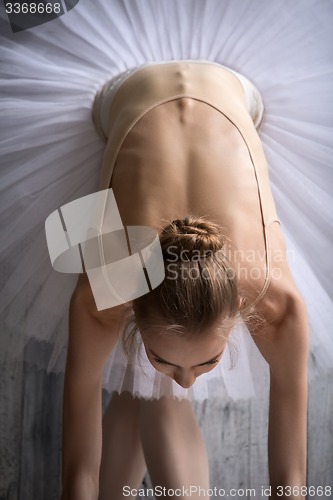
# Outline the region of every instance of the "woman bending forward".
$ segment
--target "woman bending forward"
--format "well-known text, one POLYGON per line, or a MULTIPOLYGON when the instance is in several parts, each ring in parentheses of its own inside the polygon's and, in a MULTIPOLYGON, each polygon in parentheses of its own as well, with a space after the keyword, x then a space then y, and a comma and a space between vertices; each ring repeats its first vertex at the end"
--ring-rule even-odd
MULTIPOLYGON (((93 117, 97 129, 107 142, 103 160, 100 189, 112 188, 124 226, 150 226, 158 231, 164 259, 165 279, 157 288, 125 305, 98 311, 86 274, 80 277, 70 304, 70 336, 65 382, 63 425, 63 500, 123 499, 123 487, 139 488, 147 468, 153 484, 174 489, 194 485, 209 489, 209 475, 206 451, 189 401, 165 397, 149 400, 134 398, 130 392, 114 393, 104 419, 102 452, 102 407, 101 402, 102 368, 123 329, 124 320, 130 308, 134 313, 147 356, 154 368, 172 378, 182 387, 189 388, 199 376, 215 368, 222 357, 231 330, 241 316, 247 324, 255 342, 270 368, 270 399, 268 441, 269 471, 273 498, 279 498, 277 487, 306 485, 306 435, 308 327, 305 307, 288 268, 285 245, 269 184, 267 165, 257 130, 263 111, 260 94, 247 79, 220 65, 201 61, 176 61, 168 63, 144 65, 106 84, 95 100, 93 117)), ((295 487, 289 499, 301 498, 295 487)))

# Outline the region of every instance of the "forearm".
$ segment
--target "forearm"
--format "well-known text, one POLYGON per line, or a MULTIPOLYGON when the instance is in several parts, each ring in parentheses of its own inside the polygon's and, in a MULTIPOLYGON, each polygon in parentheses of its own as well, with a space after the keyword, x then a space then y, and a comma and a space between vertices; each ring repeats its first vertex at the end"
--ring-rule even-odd
POLYGON ((101 386, 100 382, 96 382, 96 386, 90 389, 82 387, 87 392, 85 398, 78 398, 76 394, 80 393, 79 381, 69 370, 66 374, 67 379, 65 383, 63 414, 63 438, 62 461, 62 477, 63 493, 62 500, 97 500, 98 494, 99 466, 100 467, 102 441, 102 413, 101 386))
POLYGON ((297 380, 289 380, 285 385, 278 380, 271 379, 268 448, 270 480, 272 494, 271 499, 287 498, 290 500, 303 499, 301 487, 306 485, 306 453, 307 431, 307 384, 306 375, 297 380))

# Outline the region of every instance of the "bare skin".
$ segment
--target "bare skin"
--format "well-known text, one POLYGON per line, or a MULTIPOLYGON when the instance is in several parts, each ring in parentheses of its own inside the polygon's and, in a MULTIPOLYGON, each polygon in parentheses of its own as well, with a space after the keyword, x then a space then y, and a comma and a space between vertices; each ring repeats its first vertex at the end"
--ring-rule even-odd
MULTIPOLYGON (((156 107, 140 119, 125 140, 117 160, 111 183, 124 225, 147 225, 160 228, 164 221, 185 217, 188 213, 210 217, 223 227, 224 233, 241 252, 235 254, 234 264, 241 265, 240 284, 247 297, 247 305, 254 301, 264 282, 265 275, 264 240, 256 182, 247 149, 237 130, 223 115, 204 103, 184 97, 156 107), (241 179, 223 177, 223 170, 238 164, 246 165, 241 179), (247 260, 247 250, 252 250, 255 260, 247 260), (234 204, 230 204, 230 190, 235 193, 234 204), (258 271, 254 278, 250 271, 255 267, 258 271)), ((122 498, 122 486, 126 484, 138 489, 147 465, 154 484, 174 488, 185 483, 199 484, 208 489, 209 481, 207 458, 201 435, 189 404, 165 398, 151 402, 135 400, 128 394, 113 397, 104 421, 103 455, 99 488, 98 482, 102 442, 100 398, 102 367, 117 339, 126 306, 98 312, 86 278, 81 276, 71 303, 70 339, 64 396, 63 499, 96 499, 100 488, 99 500, 114 499, 122 498), (191 439, 182 431, 189 428, 191 439)), ((268 229, 272 251, 272 266, 275 271, 266 295, 255 307, 266 321, 261 329, 249 324, 254 340, 270 367, 269 470, 274 499, 279 498, 274 490, 278 486, 300 486, 306 484, 306 432, 308 327, 305 307, 289 271, 284 240, 279 223, 274 222, 268 229)), ((193 367, 200 361, 195 350, 182 346, 186 356, 182 359, 161 345, 163 357, 182 369, 168 373, 180 384, 191 385, 197 376, 193 367)), ((230 78, 235 93, 242 91, 230 78)), ((295 493, 289 499, 303 498, 295 493)))

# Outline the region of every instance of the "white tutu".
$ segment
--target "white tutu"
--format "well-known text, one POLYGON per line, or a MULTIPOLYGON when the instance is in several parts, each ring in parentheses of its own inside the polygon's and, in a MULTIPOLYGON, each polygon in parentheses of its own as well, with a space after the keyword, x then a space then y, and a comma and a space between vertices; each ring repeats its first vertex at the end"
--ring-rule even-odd
MULTIPOLYGON (((91 119, 91 108, 96 91, 109 79, 130 68, 147 62, 180 59, 205 59, 223 64, 247 76, 260 91, 266 107, 260 134, 269 164, 272 189, 288 248, 290 265, 296 282, 307 304, 311 331, 310 378, 333 366, 332 301, 332 181, 333 85, 332 36, 333 6, 331 2, 304 0, 266 2, 262 0, 168 0, 113 0, 81 0, 70 12, 54 20, 26 31, 12 33, 7 18, 0 19, 1 114, 0 137, 1 171, 1 289, 0 304, 3 327, 11 341, 1 348, 1 355, 17 357, 44 369, 60 372, 64 369, 68 331, 68 304, 78 276, 58 273, 52 269, 45 239, 44 223, 49 214, 64 204, 97 190, 104 144, 97 134, 91 119), (47 349, 22 351, 29 339, 44 343, 47 349)), ((104 369, 104 386, 108 391, 127 389, 139 396, 150 398, 166 394, 202 400, 214 394, 227 394, 236 399, 252 396, 267 373, 267 367, 245 328, 239 328, 232 333, 239 355, 235 368, 229 370, 228 353, 216 369, 199 378, 189 391, 153 370, 140 348, 130 361, 131 371, 127 370, 120 343, 112 353, 104 369)))

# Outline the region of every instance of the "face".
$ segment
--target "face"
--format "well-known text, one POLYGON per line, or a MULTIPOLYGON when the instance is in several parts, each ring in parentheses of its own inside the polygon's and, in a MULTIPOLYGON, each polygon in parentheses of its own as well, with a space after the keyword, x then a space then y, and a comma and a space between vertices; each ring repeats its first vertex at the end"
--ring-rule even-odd
POLYGON ((227 344, 227 340, 221 336, 216 329, 208 330, 203 337, 197 337, 187 338, 176 333, 170 333, 161 335, 157 334, 142 335, 143 342, 149 360, 155 369, 175 380, 178 384, 184 388, 188 388, 192 386, 197 377, 214 369, 217 365, 222 357, 223 352, 227 344))

